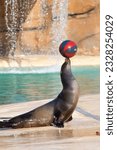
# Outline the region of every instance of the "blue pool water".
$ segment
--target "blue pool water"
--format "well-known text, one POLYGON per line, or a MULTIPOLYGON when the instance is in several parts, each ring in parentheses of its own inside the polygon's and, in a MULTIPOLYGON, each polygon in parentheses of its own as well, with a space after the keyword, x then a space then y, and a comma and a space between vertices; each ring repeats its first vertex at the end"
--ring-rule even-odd
MULTIPOLYGON (((45 73, 42 72, 38 73, 27 73, 23 74, 7 73, 1 73, 0 76, 0 104, 4 104, 15 103, 19 102, 32 101, 46 99, 51 99, 55 98, 62 88, 59 72, 47 72, 45 73)), ((85 66, 81 67, 73 67, 72 69, 73 73, 77 80, 79 84, 80 88, 80 95, 90 94, 94 94, 99 93, 99 83, 100 71, 99 66, 85 66)))

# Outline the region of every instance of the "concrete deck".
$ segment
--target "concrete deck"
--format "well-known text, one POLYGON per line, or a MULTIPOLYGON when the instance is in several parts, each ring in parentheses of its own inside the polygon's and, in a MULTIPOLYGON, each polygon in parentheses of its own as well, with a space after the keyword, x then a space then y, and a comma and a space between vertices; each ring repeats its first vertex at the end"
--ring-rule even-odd
MULTIPOLYGON (((0 150, 25 150, 23 149, 32 150, 84 150, 98 150, 100 149, 99 138, 100 140, 99 133, 100 128, 99 109, 99 96, 98 94, 96 95, 88 95, 80 97, 80 99, 77 107, 74 113, 73 114, 73 120, 70 122, 65 124, 65 127, 60 129, 59 128, 51 127, 40 127, 34 128, 18 129, 14 129, 0 130, 0 150)), ((12 117, 22 113, 26 112, 39 106, 45 103, 50 100, 44 100, 42 101, 36 101, 23 103, 6 105, 0 105, 0 116, 1 120, 4 118, 8 117, 12 117)))

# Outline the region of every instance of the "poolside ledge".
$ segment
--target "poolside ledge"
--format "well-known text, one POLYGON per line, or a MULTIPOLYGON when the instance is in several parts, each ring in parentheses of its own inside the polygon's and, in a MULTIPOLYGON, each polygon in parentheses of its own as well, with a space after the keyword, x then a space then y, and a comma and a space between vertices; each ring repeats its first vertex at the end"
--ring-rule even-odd
MULTIPOLYGON (((63 63, 64 59, 65 58, 60 55, 59 56, 47 55, 30 55, 28 56, 22 55, 18 56, 13 57, 15 58, 0 58, 0 68, 3 67, 7 68, 10 67, 40 67, 49 66, 53 66, 58 64, 59 65, 63 63)), ((77 66, 82 66, 91 65, 89 66, 99 65, 100 63, 100 56, 76 56, 72 58, 71 59, 72 65, 77 66)))

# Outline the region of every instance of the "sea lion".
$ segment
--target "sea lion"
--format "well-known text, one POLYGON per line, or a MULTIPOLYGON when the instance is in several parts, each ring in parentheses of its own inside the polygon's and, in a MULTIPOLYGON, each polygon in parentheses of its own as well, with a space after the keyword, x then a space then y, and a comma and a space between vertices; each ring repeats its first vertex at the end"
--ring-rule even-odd
POLYGON ((78 101, 79 95, 79 89, 78 84, 71 72, 71 63, 69 58, 66 58, 61 68, 61 80, 63 87, 63 88, 59 95, 53 100, 29 112, 12 118, 7 121, 4 121, 0 122, 0 128, 24 128, 33 127, 48 126, 52 125, 53 126, 60 127, 64 127, 64 123, 68 121, 72 120, 72 114, 76 107, 78 101))

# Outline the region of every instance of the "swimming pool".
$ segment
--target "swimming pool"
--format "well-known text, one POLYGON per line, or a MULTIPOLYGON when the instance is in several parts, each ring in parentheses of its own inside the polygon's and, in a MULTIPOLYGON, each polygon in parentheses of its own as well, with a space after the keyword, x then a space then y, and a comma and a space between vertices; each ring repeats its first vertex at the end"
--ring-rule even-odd
MULTIPOLYGON (((59 72, 51 72, 53 71, 46 72, 38 71, 38 73, 34 72, 17 73, 1 73, 0 76, 0 104, 7 104, 21 102, 32 101, 46 99, 51 99, 55 98, 62 88, 59 72)), ((96 94, 100 92, 99 91, 100 70, 99 66, 82 66, 78 67, 72 67, 72 71, 78 82, 80 87, 80 95, 92 94, 96 94)), ((41 71, 41 68, 38 68, 38 70, 40 69, 41 71)))

